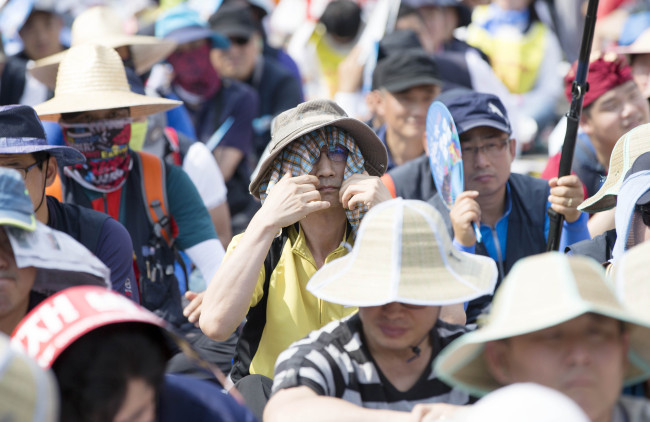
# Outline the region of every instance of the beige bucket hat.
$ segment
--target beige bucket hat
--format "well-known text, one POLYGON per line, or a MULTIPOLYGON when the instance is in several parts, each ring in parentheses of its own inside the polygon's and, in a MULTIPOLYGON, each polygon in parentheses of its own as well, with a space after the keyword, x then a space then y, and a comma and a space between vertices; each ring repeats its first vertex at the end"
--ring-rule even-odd
POLYGON ((598 192, 581 203, 578 207, 579 210, 590 213, 594 213, 607 210, 616 206, 617 196, 626 174, 639 156, 646 152, 650 152, 650 122, 636 127, 625 134, 618 140, 613 149, 610 157, 609 170, 608 175, 604 183, 598 192))
POLYGON ((259 199, 259 189, 277 155, 289 144, 300 137, 322 127, 330 125, 336 126, 345 130, 353 137, 365 160, 365 169, 370 175, 381 176, 386 171, 388 158, 386 148, 371 128, 359 120, 349 117, 339 105, 330 100, 314 100, 299 104, 294 108, 285 111, 279 115, 272 121, 271 134, 272 138, 268 148, 269 154, 262 161, 256 174, 249 187, 251 194, 259 199))
POLYGON ((457 251, 453 245, 441 216, 435 208, 423 201, 397 198, 379 204, 371 209, 362 220, 354 246, 349 254, 322 267, 309 281, 307 289, 321 299, 338 304, 363 307, 378 306, 393 302, 430 306, 439 306, 460 303, 494 292, 497 276, 496 264, 492 259, 457 251))
POLYGON ((491 374, 484 359, 484 347, 487 342, 505 339, 545 329, 565 322, 587 313, 594 313, 626 322, 630 335, 630 344, 625 384, 631 384, 650 377, 650 326, 626 310, 616 296, 612 283, 606 278, 604 270, 596 261, 584 256, 567 256, 555 251, 525 258, 515 264, 495 295, 490 313, 484 325, 475 331, 462 336, 443 349, 435 363, 435 371, 443 381, 468 391, 474 395, 481 396, 502 386, 491 374))
MULTIPOLYGON (((155 64, 163 60, 173 52, 177 44, 171 40, 163 40, 152 36, 132 35, 125 33, 123 26, 123 21, 114 10, 106 6, 96 6, 88 9, 79 15, 74 21, 71 28, 71 47, 86 44, 98 44, 113 48, 127 46, 131 49, 131 54, 136 73, 141 74, 145 73, 155 64)), ((67 54, 67 50, 33 62, 29 67, 30 73, 37 79, 52 89, 55 85, 58 67, 60 63, 67 54)))
POLYGON ((59 68, 54 97, 49 100, 34 107, 41 120, 57 121, 62 113, 69 113, 129 107, 132 118, 141 117, 171 109, 183 104, 178 101, 146 96, 131 92, 122 61, 114 49, 102 45, 85 44, 69 49, 59 68))
POLYGON ((650 242, 646 241, 629 249, 612 265, 610 276, 614 282, 619 299, 633 312, 639 317, 650 322, 650 282, 648 275, 650 272, 650 262, 647 257, 650 257, 650 242))

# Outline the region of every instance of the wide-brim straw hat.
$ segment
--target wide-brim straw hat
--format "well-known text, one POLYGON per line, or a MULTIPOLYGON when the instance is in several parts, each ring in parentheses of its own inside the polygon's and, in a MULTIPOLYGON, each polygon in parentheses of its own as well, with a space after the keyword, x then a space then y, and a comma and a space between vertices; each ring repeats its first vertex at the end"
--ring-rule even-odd
MULTIPOLYGON (((71 28, 71 46, 76 46, 84 44, 100 44, 112 48, 127 46, 129 47, 136 73, 143 74, 150 70, 153 65, 163 60, 173 52, 177 45, 173 40, 163 40, 152 36, 132 35, 125 33, 121 18, 108 6, 95 6, 81 13, 75 20, 71 28)), ((55 85, 58 68, 60 63, 67 54, 67 50, 61 52, 36 61, 29 65, 29 71, 37 79, 52 89, 55 85)))
POLYGON ((494 292, 497 276, 496 264, 491 258, 459 252, 454 248, 441 215, 435 208, 423 201, 397 198, 379 204, 372 208, 362 220, 353 248, 347 255, 323 266, 309 281, 307 289, 321 299, 338 304, 361 307, 382 305, 393 302, 430 306, 440 306, 465 302, 494 292))
POLYGON ((647 276, 650 272, 650 262, 647 257, 650 257, 650 242, 646 241, 629 249, 612 265, 610 276, 614 283, 616 288, 616 292, 620 300, 633 312, 639 317, 650 322, 650 283, 647 276))
POLYGON ((606 278, 604 270, 596 261, 584 256, 568 256, 554 251, 522 259, 515 264, 495 295, 490 312, 483 326, 473 332, 464 335, 447 346, 438 357, 435 363, 435 371, 443 381, 463 389, 479 397, 502 386, 491 374, 484 358, 484 349, 487 342, 506 339, 538 331, 561 324, 588 313, 594 313, 624 322, 630 337, 627 368, 623 382, 630 384, 650 378, 650 326, 631 314, 617 298, 612 283, 606 278))
POLYGON ((130 111, 130 117, 137 118, 168 110, 182 104, 181 102, 162 98, 145 96, 131 92, 122 61, 115 50, 106 46, 90 44, 84 44, 70 49, 60 65, 56 85, 54 97, 49 100, 34 107, 41 120, 57 121, 63 113, 70 113, 129 107, 130 111))
POLYGON ((382 176, 386 170, 388 158, 386 148, 371 128, 359 120, 349 117, 341 107, 333 101, 321 99, 302 103, 295 107, 285 111, 272 120, 271 134, 272 138, 268 149, 269 155, 265 157, 259 166, 259 170, 250 184, 249 189, 252 195, 259 199, 259 188, 270 170, 273 162, 279 153, 292 142, 302 136, 322 127, 331 125, 344 129, 353 137, 365 160, 365 168, 369 175, 382 176))
POLYGON ((617 196, 625 176, 637 158, 642 154, 646 152, 650 152, 650 122, 636 127, 625 134, 618 140, 613 149, 610 158, 608 175, 605 181, 599 190, 592 196, 588 198, 579 205, 578 209, 585 212, 594 213, 607 210, 616 206, 617 196))

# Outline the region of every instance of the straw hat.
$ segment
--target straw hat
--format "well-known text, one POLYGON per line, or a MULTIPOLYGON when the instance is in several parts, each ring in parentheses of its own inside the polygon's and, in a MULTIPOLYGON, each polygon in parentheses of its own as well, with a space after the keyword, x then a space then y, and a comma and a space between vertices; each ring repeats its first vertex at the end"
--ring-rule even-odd
MULTIPOLYGON (((124 32, 122 20, 109 6, 97 6, 89 9, 80 14, 74 21, 71 30, 71 46, 76 46, 84 44, 99 44, 112 48, 126 46, 130 47, 131 55, 136 73, 142 74, 148 71, 155 64, 163 60, 175 50, 177 44, 171 40, 162 40, 152 36, 130 35, 124 32)), ((57 70, 60 63, 67 54, 67 50, 61 52, 36 61, 31 64, 29 71, 37 79, 51 88, 55 86, 57 70)))
POLYGON ((617 195, 622 184, 625 176, 637 158, 642 154, 646 152, 650 152, 650 122, 636 127, 625 134, 618 140, 613 149, 610 157, 609 170, 607 178, 602 186, 597 193, 583 201, 578 207, 578 209, 585 212, 594 213, 607 210, 616 206, 617 195))
POLYGON ((616 287, 616 291, 619 298, 628 308, 638 316, 650 322, 650 284, 648 279, 648 275, 650 268, 650 263, 647 258, 650 256, 650 242, 646 241, 627 250, 612 266, 610 275, 616 287))
POLYGON ((274 160, 283 149, 293 141, 312 131, 328 125, 336 126, 345 130, 353 137, 365 160, 365 169, 370 175, 381 176, 386 171, 387 161, 387 155, 386 148, 371 128, 359 120, 349 117, 341 107, 333 101, 321 99, 305 102, 280 114, 272 121, 271 134, 272 138, 268 148, 269 153, 258 166, 259 170, 253 179, 249 187, 250 193, 259 199, 259 188, 271 167, 274 160))
POLYGON ((495 295, 490 313, 484 326, 459 338, 444 349, 435 362, 435 371, 443 381, 468 391, 472 394, 480 396, 502 386, 489 371, 483 355, 484 347, 487 342, 509 338, 542 330, 568 321, 587 313, 594 313, 626 322, 630 335, 630 345, 625 382, 629 384, 647 379, 650 375, 650 326, 635 317, 623 307, 615 295, 613 286, 605 276, 604 269, 595 261, 585 256, 567 256, 555 251, 525 258, 517 262, 495 295))
POLYGON ((27 422, 39 421, 48 422, 59 421, 59 397, 57 384, 53 372, 41 368, 17 346, 10 344, 10 338, 0 332, 0 421, 27 422))
POLYGON ((393 302, 430 306, 439 306, 464 302, 494 292, 497 274, 495 262, 489 258, 457 251, 453 246, 442 218, 438 211, 424 201, 397 198, 379 204, 371 209, 362 220, 353 249, 349 254, 322 267, 309 281, 307 289, 319 298, 334 303, 352 306, 378 306, 393 302))
POLYGON ((182 104, 181 102, 161 98, 145 96, 131 92, 122 61, 114 49, 100 45, 85 44, 69 49, 59 68, 54 97, 49 100, 34 107, 41 120, 57 121, 62 113, 69 113, 129 107, 131 117, 136 118, 168 110, 182 104))

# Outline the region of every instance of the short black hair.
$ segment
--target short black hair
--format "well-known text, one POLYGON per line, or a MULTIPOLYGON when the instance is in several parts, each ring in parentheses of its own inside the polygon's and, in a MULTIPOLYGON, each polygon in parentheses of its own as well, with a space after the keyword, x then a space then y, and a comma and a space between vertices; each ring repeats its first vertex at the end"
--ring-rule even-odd
POLYGON ((129 380, 142 379, 155 390, 157 398, 163 382, 166 362, 169 357, 164 346, 165 340, 160 328, 141 323, 119 323, 98 328, 82 336, 67 348, 56 360, 52 366, 60 388, 61 396, 61 421, 76 422, 90 421, 101 422, 111 422, 124 402, 129 380))
POLYGON ((353 39, 357 34, 361 24, 361 8, 355 3, 348 0, 332 0, 326 7, 319 20, 325 27, 328 33, 344 38, 353 39))
POLYGON ((35 160, 35 162, 39 163, 38 167, 41 169, 43 168, 43 163, 49 159, 50 155, 47 151, 37 151, 37 152, 30 153, 35 160))

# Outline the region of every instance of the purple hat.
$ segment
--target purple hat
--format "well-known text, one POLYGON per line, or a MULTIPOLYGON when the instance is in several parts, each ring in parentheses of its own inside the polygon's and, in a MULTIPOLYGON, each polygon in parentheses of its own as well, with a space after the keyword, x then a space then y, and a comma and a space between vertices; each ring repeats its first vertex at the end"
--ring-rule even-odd
POLYGON ((0 154, 28 154, 42 151, 46 152, 55 157, 59 166, 65 166, 77 164, 85 162, 85 157, 78 151, 70 147, 50 145, 47 142, 44 129, 34 109, 25 105, 9 105, 7 106, 0 106, 0 154))

